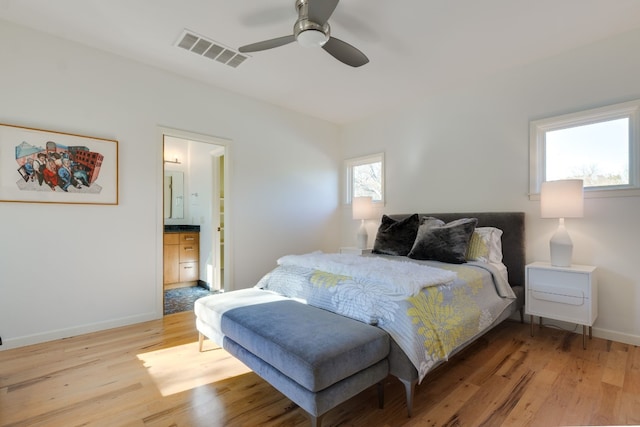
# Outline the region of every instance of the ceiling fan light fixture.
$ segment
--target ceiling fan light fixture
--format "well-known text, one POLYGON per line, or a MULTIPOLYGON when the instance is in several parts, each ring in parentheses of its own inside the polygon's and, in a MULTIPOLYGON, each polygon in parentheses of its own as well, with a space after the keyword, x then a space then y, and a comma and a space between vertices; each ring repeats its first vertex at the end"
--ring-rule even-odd
POLYGON ((300 45, 304 47, 320 47, 324 45, 330 38, 323 32, 319 30, 313 29, 308 29, 298 33, 297 40, 300 45))
POLYGON ((319 47, 339 61, 353 67, 359 67, 368 63, 369 59, 357 48, 341 40, 331 36, 331 30, 328 21, 338 4, 339 0, 296 0, 295 6, 299 17, 293 25, 293 34, 270 39, 240 47, 238 50, 243 53, 260 51, 275 48, 289 44, 295 41, 303 47, 319 47))
POLYGON ((328 23, 320 25, 305 18, 297 20, 294 26, 294 36, 296 40, 301 46, 308 47, 322 47, 330 38, 330 28, 328 23))

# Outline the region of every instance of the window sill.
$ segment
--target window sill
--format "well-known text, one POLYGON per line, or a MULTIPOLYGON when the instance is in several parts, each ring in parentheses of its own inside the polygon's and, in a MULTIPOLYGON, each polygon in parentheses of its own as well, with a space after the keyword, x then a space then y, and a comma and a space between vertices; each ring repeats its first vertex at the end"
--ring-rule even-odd
MULTIPOLYGON (((640 188, 632 188, 628 189, 602 190, 592 190, 584 189, 584 198, 587 199, 603 198, 626 197, 640 197, 640 188)), ((540 193, 529 194, 529 200, 533 201, 536 200, 540 200, 540 193)))

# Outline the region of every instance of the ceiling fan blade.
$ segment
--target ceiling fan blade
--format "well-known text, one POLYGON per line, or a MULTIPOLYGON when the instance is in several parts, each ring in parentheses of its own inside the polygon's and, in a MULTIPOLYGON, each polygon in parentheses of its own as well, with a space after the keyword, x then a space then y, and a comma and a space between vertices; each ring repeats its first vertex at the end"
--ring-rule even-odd
POLYGON ((308 16, 309 20, 318 24, 322 26, 326 23, 334 11, 338 4, 339 0, 308 0, 308 16))
POLYGON ((329 37, 331 38, 321 47, 338 60, 353 67, 359 67, 368 63, 370 61, 365 54, 353 46, 343 41, 333 37, 329 37))
POLYGON ((263 41, 243 46, 238 49, 239 51, 244 53, 260 51, 278 47, 288 44, 295 41, 294 35, 289 35, 281 37, 263 41))

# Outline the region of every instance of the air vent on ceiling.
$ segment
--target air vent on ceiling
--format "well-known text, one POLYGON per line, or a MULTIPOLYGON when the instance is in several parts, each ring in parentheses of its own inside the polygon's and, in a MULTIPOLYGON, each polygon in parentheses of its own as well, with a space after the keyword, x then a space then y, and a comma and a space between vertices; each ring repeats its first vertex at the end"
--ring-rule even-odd
POLYGON ((236 68, 249 57, 242 54, 219 43, 201 36, 191 31, 184 30, 177 42, 176 46, 205 57, 222 63, 232 67, 236 68))

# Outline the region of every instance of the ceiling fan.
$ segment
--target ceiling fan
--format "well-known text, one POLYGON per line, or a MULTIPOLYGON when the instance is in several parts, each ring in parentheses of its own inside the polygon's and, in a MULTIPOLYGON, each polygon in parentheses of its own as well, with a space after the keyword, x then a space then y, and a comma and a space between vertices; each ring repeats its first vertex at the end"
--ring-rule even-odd
POLYGON ((240 47, 239 51, 244 53, 260 51, 278 47, 297 41, 301 45, 307 47, 321 47, 336 59, 353 67, 360 67, 370 61, 360 50, 345 42, 330 35, 330 27, 328 21, 338 4, 339 0, 296 0, 295 6, 298 14, 298 18, 293 27, 293 34, 247 45, 240 47))

